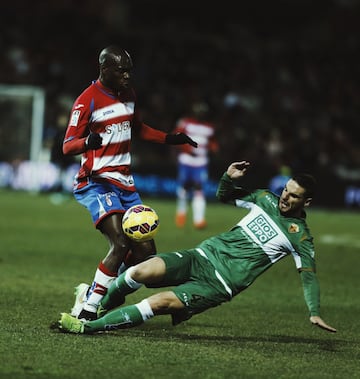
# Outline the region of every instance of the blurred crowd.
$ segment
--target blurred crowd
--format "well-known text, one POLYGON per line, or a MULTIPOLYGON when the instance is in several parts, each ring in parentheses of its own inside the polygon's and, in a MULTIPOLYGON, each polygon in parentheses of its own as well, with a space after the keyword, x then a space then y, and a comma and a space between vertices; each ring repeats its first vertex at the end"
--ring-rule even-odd
MULTIPOLYGON (((255 163, 265 173, 264 182, 274 175, 285 165, 293 171, 305 170, 333 174, 340 178, 360 180, 360 151, 359 147, 360 123, 360 4, 354 0, 320 1, 253 1, 235 6, 232 1, 214 5, 203 2, 132 1, 102 0, 100 10, 98 1, 90 0, 51 2, 42 1, 32 2, 16 0, 3 6, 0 16, 2 31, 0 40, 3 57, 0 61, 0 83, 42 86, 46 92, 46 105, 44 143, 50 147, 65 127, 71 106, 76 97, 98 74, 97 56, 100 50, 109 44, 117 44, 126 48, 133 57, 135 86, 144 121, 154 127, 167 131, 172 131, 178 118, 182 117, 194 101, 206 101, 211 108, 210 120, 215 123, 222 153, 212 160, 210 174, 214 171, 216 178, 231 160, 245 159, 255 163)), ((136 143, 134 166, 141 172, 162 172, 173 169, 163 155, 171 153, 166 146, 156 147, 136 143)))

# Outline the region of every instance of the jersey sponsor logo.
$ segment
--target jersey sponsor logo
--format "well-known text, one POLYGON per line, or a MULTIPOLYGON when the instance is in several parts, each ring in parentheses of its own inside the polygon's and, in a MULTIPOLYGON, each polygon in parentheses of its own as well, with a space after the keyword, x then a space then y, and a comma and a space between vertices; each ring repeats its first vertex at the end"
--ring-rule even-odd
POLYGON ((290 225, 288 229, 289 233, 298 233, 299 231, 299 226, 297 224, 294 223, 290 224, 290 225))
POLYGON ((277 236, 277 233, 262 215, 259 215, 249 223, 248 222, 247 226, 249 229, 255 236, 259 241, 259 242, 263 244, 267 242, 276 236, 277 236))
POLYGON ((72 126, 77 126, 78 124, 79 119, 81 112, 78 110, 74 110, 72 113, 69 125, 72 126))
POLYGON ((74 108, 74 109, 78 109, 84 107, 84 104, 77 104, 74 108))
POLYGON ((124 121, 120 123, 116 123, 110 124, 105 126, 105 132, 108 134, 119 132, 121 132, 129 129, 130 127, 130 122, 128 121, 124 121))
POLYGON ((107 116, 106 115, 114 113, 114 110, 112 109, 108 110, 103 112, 103 116, 107 116))

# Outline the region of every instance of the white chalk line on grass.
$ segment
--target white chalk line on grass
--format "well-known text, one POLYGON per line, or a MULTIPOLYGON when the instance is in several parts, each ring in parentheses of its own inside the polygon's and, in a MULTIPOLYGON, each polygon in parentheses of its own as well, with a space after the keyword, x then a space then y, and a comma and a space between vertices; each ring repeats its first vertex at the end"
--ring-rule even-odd
POLYGON ((358 238, 354 238, 354 236, 344 235, 334 235, 328 234, 326 235, 322 235, 317 238, 317 239, 320 243, 336 245, 340 245, 350 247, 360 248, 360 239, 358 238))

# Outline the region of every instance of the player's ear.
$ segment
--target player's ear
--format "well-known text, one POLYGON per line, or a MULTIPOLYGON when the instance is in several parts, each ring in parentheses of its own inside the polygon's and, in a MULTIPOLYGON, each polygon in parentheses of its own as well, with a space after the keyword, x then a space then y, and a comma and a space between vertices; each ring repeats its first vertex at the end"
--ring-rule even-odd
POLYGON ((311 203, 312 202, 312 198, 310 197, 308 198, 306 198, 304 203, 304 207, 308 207, 311 203))

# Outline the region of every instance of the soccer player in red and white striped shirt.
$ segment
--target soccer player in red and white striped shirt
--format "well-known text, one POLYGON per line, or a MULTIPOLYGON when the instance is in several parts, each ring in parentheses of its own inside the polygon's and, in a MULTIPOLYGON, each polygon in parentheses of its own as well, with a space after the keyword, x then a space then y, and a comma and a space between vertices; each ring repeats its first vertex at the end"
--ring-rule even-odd
POLYGON ((75 178, 74 195, 78 202, 88 209, 95 227, 107 238, 110 248, 104 259, 99 263, 91 287, 83 284, 76 288, 76 301, 71 313, 79 318, 92 319, 96 318, 96 311, 98 304, 117 275, 119 269, 122 264, 131 265, 141 261, 150 255, 156 253, 155 241, 135 242, 124 235, 122 228, 122 217, 126 210, 134 205, 143 203, 136 189, 131 170, 131 142, 133 137, 140 138, 155 143, 176 145, 187 144, 196 147, 197 143, 184 133, 169 134, 146 125, 140 118, 136 105, 136 94, 131 85, 131 71, 133 67, 132 59, 127 51, 117 46, 109 46, 101 51, 99 57, 99 78, 84 90, 74 102, 63 145, 63 154, 68 155, 81 155, 81 167, 75 178))
POLYGON ((208 179, 209 154, 218 152, 219 146, 215 131, 215 125, 207 119, 209 112, 209 107, 206 102, 201 101, 192 103, 191 115, 179 119, 174 132, 179 133, 184 133, 194 139, 199 143, 197 148, 190 145, 185 145, 179 146, 177 161, 178 168, 177 183, 177 201, 175 222, 178 227, 183 227, 186 222, 188 203, 190 200, 192 211, 192 221, 195 228, 202 229, 206 227, 206 203, 205 186, 208 179))

